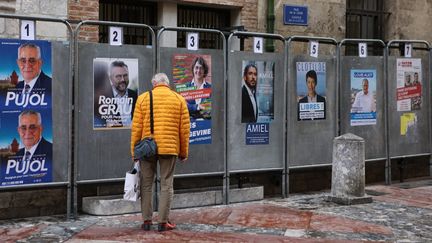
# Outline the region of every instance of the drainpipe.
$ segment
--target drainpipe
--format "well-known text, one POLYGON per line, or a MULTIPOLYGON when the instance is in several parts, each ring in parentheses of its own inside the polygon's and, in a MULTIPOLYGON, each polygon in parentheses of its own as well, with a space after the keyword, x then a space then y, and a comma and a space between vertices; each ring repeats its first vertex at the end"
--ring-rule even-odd
MULTIPOLYGON (((274 0, 267 0, 267 8, 268 6, 267 13, 267 33, 269 33, 273 34, 274 32, 275 13, 274 12, 274 0)), ((275 49, 274 44, 274 40, 272 39, 266 39, 266 44, 265 46, 266 52, 274 52, 275 49)))

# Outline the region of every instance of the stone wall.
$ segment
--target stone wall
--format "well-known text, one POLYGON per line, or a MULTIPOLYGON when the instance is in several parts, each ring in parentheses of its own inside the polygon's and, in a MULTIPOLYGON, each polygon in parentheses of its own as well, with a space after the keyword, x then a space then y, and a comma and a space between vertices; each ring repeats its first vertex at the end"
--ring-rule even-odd
POLYGON ((391 13, 385 18, 385 40, 398 39, 410 39, 425 40, 432 43, 432 35, 429 29, 429 25, 432 21, 432 16, 430 12, 432 8, 432 1, 428 0, 410 0, 409 4, 404 0, 385 0, 384 11, 391 13))
MULTIPOLYGON (((15 14, 19 15, 48 17, 65 19, 67 18, 68 0, 8 0, 6 1, 0 1, 0 13, 15 14)), ((42 21, 36 23, 36 39, 62 40, 66 40, 68 36, 67 28, 64 24, 42 21)), ((3 38, 19 38, 19 21, 11 19, 0 19, 0 36, 3 38)))
POLYGON ((6 191, 0 192, 0 219, 6 219, 39 216, 47 215, 66 214, 67 202, 67 194, 66 189, 59 188, 57 189, 33 189, 18 191, 6 191))

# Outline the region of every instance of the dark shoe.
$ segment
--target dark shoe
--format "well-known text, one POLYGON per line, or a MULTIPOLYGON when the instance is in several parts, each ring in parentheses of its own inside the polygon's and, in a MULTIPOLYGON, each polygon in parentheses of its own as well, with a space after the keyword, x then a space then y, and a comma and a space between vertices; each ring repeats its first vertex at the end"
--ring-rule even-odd
POLYGON ((175 229, 176 227, 176 225, 175 224, 170 222, 165 222, 167 223, 159 223, 158 226, 158 231, 161 232, 175 229))
POLYGON ((146 220, 141 226, 141 227, 144 231, 148 231, 150 230, 152 225, 152 221, 150 220, 146 220))

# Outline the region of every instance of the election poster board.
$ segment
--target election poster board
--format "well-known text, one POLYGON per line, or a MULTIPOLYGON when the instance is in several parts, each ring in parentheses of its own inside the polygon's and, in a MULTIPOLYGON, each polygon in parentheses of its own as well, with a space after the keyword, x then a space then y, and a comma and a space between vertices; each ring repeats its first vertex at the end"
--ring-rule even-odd
POLYGON ((130 129, 132 121, 135 104, 138 94, 139 77, 138 76, 138 59, 122 58, 93 58, 93 85, 94 89, 93 130, 100 130, 123 129, 130 129))
POLYGON ((274 118, 274 70, 275 66, 273 61, 265 61, 243 60, 242 65, 241 79, 242 91, 242 105, 241 103, 242 110, 241 119, 242 123, 251 123, 255 122, 260 123, 270 123, 274 118))
POLYGON ((311 120, 321 120, 326 118, 326 62, 296 62, 296 70, 298 109, 298 121, 311 120))
POLYGON ((172 58, 173 68, 172 66, 173 77, 173 81, 176 91, 185 98, 189 111, 191 124, 190 133, 190 144, 211 144, 212 138, 212 126, 211 122, 212 100, 212 82, 211 57, 210 55, 188 54, 174 54, 172 58))
POLYGON ((243 60, 241 74, 241 94, 242 98, 241 109, 241 122, 246 124, 245 131, 245 145, 262 145, 269 144, 269 131, 270 127, 269 123, 274 120, 274 73, 275 65, 274 61, 243 60))
POLYGON ((1 160, 0 169, 0 186, 6 186, 52 182, 53 166, 53 155, 52 106, 52 51, 50 42, 37 40, 28 41, 13 39, 0 39, 0 52, 2 58, 0 68, 0 156, 1 160))
POLYGON ((416 59, 412 58, 408 59, 404 58, 398 58, 396 71, 397 83, 396 95, 397 99, 397 111, 405 111, 420 110, 422 105, 422 78, 421 59, 416 59))
POLYGON ((351 78, 351 102, 350 125, 352 126, 375 125, 377 120, 376 119, 376 69, 353 69, 350 76, 351 78))

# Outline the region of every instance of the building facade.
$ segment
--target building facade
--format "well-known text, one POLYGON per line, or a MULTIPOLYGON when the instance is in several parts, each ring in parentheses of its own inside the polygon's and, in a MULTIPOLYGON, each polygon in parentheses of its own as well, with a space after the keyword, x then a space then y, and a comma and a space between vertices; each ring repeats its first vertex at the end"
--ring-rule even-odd
MULTIPOLYGON (((432 41, 432 35, 425 30, 432 17, 428 14, 432 7, 432 0, 411 0, 408 5, 406 0, 267 0, 263 1, 253 0, 195 0, 161 1, 143 0, 137 1, 121 0, 0 0, 0 13, 36 16, 46 16, 67 19, 72 21, 89 20, 104 20, 124 22, 144 23, 153 26, 181 26, 220 29, 224 31, 243 30, 254 32, 273 32, 285 36, 300 35, 332 37, 338 40, 345 38, 373 38, 387 41, 393 39, 414 39, 432 41), (307 25, 294 25, 284 24, 284 5, 290 5, 307 7, 307 25)), ((52 23, 42 22, 37 24, 37 34, 40 39, 67 39, 67 29, 52 23)), ((5 37, 18 36, 18 21, 0 19, 0 36, 5 37)), ((103 38, 103 30, 95 26, 87 26, 81 32, 81 39, 87 41, 98 41, 103 38)), ((170 37, 166 40, 177 40, 170 37)))

